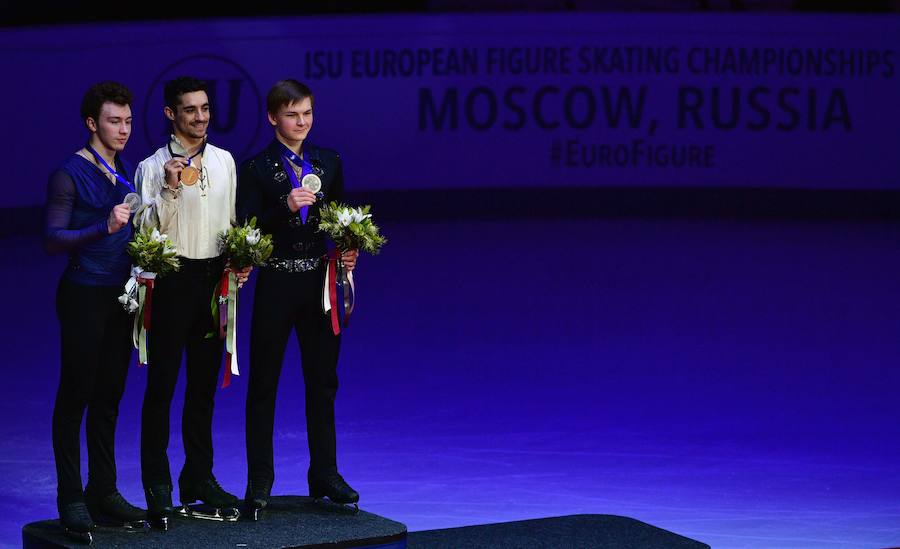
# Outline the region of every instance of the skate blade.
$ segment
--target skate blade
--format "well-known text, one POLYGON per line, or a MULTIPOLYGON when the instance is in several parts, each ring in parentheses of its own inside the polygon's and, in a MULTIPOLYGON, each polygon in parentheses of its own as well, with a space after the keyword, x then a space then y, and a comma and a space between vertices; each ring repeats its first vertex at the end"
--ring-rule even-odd
POLYGON ((104 518, 95 521, 97 527, 110 530, 124 530, 130 532, 136 532, 143 531, 149 528, 150 526, 148 522, 144 520, 128 521, 122 521, 113 519, 104 518))
POLYGON ((341 512, 356 515, 360 511, 358 503, 339 503, 332 500, 326 496, 322 497, 317 497, 313 498, 313 501, 318 504, 330 509, 341 512))
POLYGON ((259 521, 263 518, 264 514, 264 508, 258 507, 247 507, 241 514, 240 518, 246 521, 255 522, 259 521))
POLYGON ((232 522, 237 521, 240 517, 240 511, 235 508, 214 508, 203 505, 183 505, 176 511, 179 515, 186 518, 223 522, 232 522))
POLYGON ((168 531, 169 527, 169 516, 164 516, 148 520, 150 529, 153 529, 163 531, 168 531))
POLYGON ((92 532, 76 532, 67 528, 64 528, 65 535, 74 540, 84 544, 91 545, 93 540, 92 532))

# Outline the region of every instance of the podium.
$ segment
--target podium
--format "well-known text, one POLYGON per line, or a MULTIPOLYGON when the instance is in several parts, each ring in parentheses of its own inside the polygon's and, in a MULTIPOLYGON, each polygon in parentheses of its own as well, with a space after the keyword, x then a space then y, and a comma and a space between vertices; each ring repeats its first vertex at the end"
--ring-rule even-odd
MULTIPOLYGON (((449 549, 467 548, 472 549, 555 549, 562 547, 625 549, 709 549, 709 545, 631 518, 612 515, 576 515, 414 532, 408 533, 405 525, 364 511, 359 512, 329 503, 314 502, 310 497, 274 496, 260 521, 219 522, 179 517, 171 519, 169 531, 144 530, 133 532, 104 528, 95 529, 91 548, 164 548, 169 549, 244 548, 253 549, 292 548, 449 549)), ((64 548, 84 548, 89 546, 66 537, 56 519, 27 524, 23 529, 23 547, 27 549, 64 548)))
POLYGON ((28 549, 73 548, 188 548, 192 549, 223 548, 269 549, 280 548, 309 548, 313 547, 398 549, 406 547, 407 530, 405 525, 362 510, 358 512, 335 504, 313 501, 310 497, 290 496, 276 496, 271 498, 260 521, 252 522, 241 520, 234 522, 223 522, 177 517, 171 518, 169 531, 147 529, 136 531, 98 527, 93 533, 93 542, 90 546, 68 538, 64 533, 57 519, 30 523, 23 528, 23 548, 28 549))

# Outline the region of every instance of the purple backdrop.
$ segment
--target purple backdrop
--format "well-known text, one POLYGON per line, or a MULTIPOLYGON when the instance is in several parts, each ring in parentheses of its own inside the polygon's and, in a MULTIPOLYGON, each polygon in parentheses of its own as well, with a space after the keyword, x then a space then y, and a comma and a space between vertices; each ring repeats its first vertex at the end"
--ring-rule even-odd
POLYGON ((0 206, 40 205, 47 162, 70 153, 84 137, 77 116, 79 98, 90 83, 105 78, 121 80, 135 90, 135 134, 125 154, 138 161, 158 146, 166 133, 161 112, 161 83, 176 75, 191 74, 210 79, 214 113, 211 131, 216 142, 243 158, 269 140, 263 109, 264 92, 279 78, 294 77, 309 83, 317 94, 315 140, 339 147, 348 159, 347 178, 356 189, 508 186, 741 186, 896 189, 900 181, 900 110, 893 107, 900 92, 897 43, 900 21, 897 17, 580 14, 331 17, 88 25, 6 31, 0 38, 0 71, 13 77, 3 91, 2 114, 8 128, 26 128, 24 134, 4 131, 4 150, 15 150, 19 161, 8 167, 7 178, 18 183, 0 199, 0 206))

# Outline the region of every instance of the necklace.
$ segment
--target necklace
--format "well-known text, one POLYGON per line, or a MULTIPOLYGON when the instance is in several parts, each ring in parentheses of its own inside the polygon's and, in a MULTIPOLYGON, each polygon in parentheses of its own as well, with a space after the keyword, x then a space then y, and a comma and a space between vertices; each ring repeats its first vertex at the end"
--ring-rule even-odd
POLYGON ((207 171, 205 163, 199 168, 199 180, 200 196, 205 197, 207 196, 207 190, 210 186, 207 176, 207 171))

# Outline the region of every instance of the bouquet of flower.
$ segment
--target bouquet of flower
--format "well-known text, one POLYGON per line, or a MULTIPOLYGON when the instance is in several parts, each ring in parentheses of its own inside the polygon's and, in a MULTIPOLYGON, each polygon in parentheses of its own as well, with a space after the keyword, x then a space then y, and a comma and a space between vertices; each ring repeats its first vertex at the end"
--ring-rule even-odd
POLYGON ((134 240, 128 244, 127 251, 132 258, 135 265, 144 271, 155 273, 160 277, 180 269, 180 263, 176 256, 176 250, 174 245, 167 235, 160 233, 156 227, 151 230, 145 229, 136 233, 134 240))
POLYGON ((256 226, 255 216, 242 226, 233 227, 219 234, 220 249, 229 261, 212 296, 211 309, 215 325, 219 327, 219 337, 225 341, 226 357, 226 367, 222 387, 228 387, 231 375, 239 375, 237 360, 236 341, 238 294, 239 285, 235 273, 248 267, 260 265, 268 259, 274 249, 271 235, 263 234, 256 226))
POLYGON ((356 290, 352 272, 346 270, 341 260, 341 252, 356 249, 376 255, 388 240, 380 234, 380 229, 371 219, 370 206, 352 207, 340 203, 332 202, 321 208, 318 230, 326 233, 336 244, 338 250, 333 250, 326 256, 327 262, 322 299, 323 311, 331 316, 332 332, 336 335, 348 324, 350 315, 354 310, 356 299, 356 290))
POLYGON ((146 364, 148 360, 147 332, 150 330, 152 293, 157 276, 162 276, 181 269, 175 246, 166 234, 161 234, 157 228, 145 228, 135 234, 135 238, 127 245, 127 251, 134 261, 130 277, 125 286, 125 291, 119 300, 128 312, 136 312, 133 330, 133 344, 139 352, 139 364, 146 364))
POLYGON ((376 255, 387 241, 385 237, 381 235, 379 227, 372 221, 370 211, 372 207, 368 205, 354 208, 340 203, 332 202, 321 207, 319 230, 328 234, 340 250, 344 251, 358 249, 376 255))
POLYGON ((260 229, 256 228, 256 218, 252 217, 245 225, 232 228, 219 234, 219 245, 223 252, 229 260, 231 268, 239 270, 249 266, 256 266, 261 264, 272 254, 273 246, 271 235, 261 233, 260 229))

